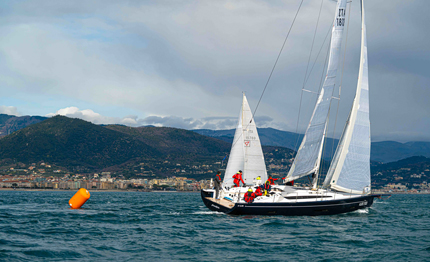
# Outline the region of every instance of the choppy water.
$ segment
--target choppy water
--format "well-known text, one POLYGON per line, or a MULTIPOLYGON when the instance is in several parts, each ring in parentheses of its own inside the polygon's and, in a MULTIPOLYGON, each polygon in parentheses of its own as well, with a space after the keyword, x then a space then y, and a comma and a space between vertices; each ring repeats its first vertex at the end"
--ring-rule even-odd
POLYGON ((252 216, 231 216, 210 211, 204 206, 198 193, 153 193, 131 192, 91 192, 91 197, 81 210, 72 210, 68 208, 68 201, 75 192, 52 192, 0 191, 0 260, 9 261, 81 260, 88 261, 104 260, 119 261, 167 261, 171 260, 198 261, 384 261, 430 261, 430 195, 395 195, 385 202, 377 201, 370 209, 341 215, 312 217, 252 216))

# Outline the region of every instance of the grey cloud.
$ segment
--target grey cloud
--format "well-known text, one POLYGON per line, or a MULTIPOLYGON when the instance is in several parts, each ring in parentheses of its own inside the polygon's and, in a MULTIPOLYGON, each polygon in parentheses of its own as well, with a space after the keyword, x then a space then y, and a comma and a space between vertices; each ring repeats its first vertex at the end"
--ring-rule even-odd
MULTIPOLYGON (((226 129, 236 127, 242 91, 246 91, 252 110, 256 105, 298 5, 297 1, 202 1, 194 2, 172 1, 88 1, 68 2, 43 0, 38 2, 25 1, 11 2, 1 8, 0 33, 4 36, 0 42, 0 85, 4 97, 23 97, 28 102, 35 94, 52 100, 53 96, 83 101, 91 109, 114 107, 138 115, 115 118, 74 112, 78 116, 97 122, 122 123, 129 125, 153 124, 174 126, 188 129, 197 128, 226 129)), ((394 0, 387 3, 380 1, 366 1, 372 134, 377 137, 412 139, 430 137, 425 131, 430 127, 429 108, 426 98, 430 96, 429 79, 426 69, 429 62, 427 24, 428 1, 406 1, 394 0)), ((255 116, 258 125, 295 131, 302 85, 320 1, 305 1, 281 58, 255 116)), ((342 81, 342 91, 336 133, 341 131, 350 109, 357 80, 360 36, 360 22, 359 1, 353 1, 352 6, 345 67, 339 70, 338 85, 342 81)), ((312 59, 321 45, 333 18, 334 1, 325 1, 312 59)), ((313 94, 304 94, 298 130, 303 131, 309 120, 315 98, 313 94)), ((305 88, 317 91, 324 67, 325 47, 305 88)), ((331 110, 330 126, 334 127, 335 110, 331 110)), ((58 108, 65 107, 58 102, 58 108)))

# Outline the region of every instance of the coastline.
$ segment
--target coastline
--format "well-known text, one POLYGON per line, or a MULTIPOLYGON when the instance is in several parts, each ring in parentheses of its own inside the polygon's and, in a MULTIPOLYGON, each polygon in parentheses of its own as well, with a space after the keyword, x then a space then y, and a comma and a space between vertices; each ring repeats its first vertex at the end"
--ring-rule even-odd
MULTIPOLYGON (((129 189, 123 190, 119 189, 115 190, 111 189, 107 190, 99 189, 92 189, 88 190, 90 193, 97 192, 140 192, 140 193, 144 192, 148 192, 169 193, 176 193, 174 192, 183 193, 198 193, 201 191, 177 191, 149 190, 139 190, 141 189, 133 190, 129 189)), ((0 188, 0 191, 29 191, 40 192, 44 191, 63 192, 75 192, 80 189, 45 189, 15 188, 17 189, 9 188, 0 188)))
MULTIPOLYGON (((91 193, 96 192, 139 192, 141 193, 146 192, 169 193, 198 193, 201 191, 174 191, 166 190, 168 191, 158 190, 154 190, 132 189, 111 189, 107 190, 99 189, 91 189, 87 191, 90 191, 91 193)), ((0 188, 0 191, 29 191, 40 192, 44 191, 63 192, 74 192, 78 190, 79 189, 50 189, 16 188, 17 189, 10 188, 0 188)), ((430 194, 430 192, 390 192, 378 191, 374 191, 373 194, 392 194, 390 195, 414 194, 421 195, 430 194)))

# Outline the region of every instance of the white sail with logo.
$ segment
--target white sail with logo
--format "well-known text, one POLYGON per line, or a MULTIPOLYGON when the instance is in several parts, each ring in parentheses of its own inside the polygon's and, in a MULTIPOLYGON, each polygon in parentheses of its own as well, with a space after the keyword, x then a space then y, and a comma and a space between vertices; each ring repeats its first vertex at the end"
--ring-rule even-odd
POLYGON ((294 180, 304 176, 318 172, 322 153, 322 148, 325 135, 327 119, 328 117, 330 104, 332 97, 335 84, 341 48, 341 44, 345 22, 346 7, 347 1, 345 0, 338 0, 332 32, 330 50, 329 60, 326 77, 313 112, 311 119, 306 131, 291 168, 285 180, 285 182, 294 180))
POLYGON ((261 145, 257 131, 256 125, 253 118, 252 113, 245 95, 243 93, 243 101, 238 124, 236 129, 230 154, 223 182, 223 186, 230 187, 233 185, 233 180, 232 176, 240 170, 243 170, 243 179, 246 184, 252 184, 252 182, 256 177, 260 176, 263 181, 267 180, 267 175, 265 163, 261 145))
POLYGON ((368 66, 367 55, 367 44, 366 33, 365 16, 363 3, 361 3, 362 21, 362 32, 361 51, 359 75, 355 99, 343 133, 334 157, 323 185, 339 191, 357 194, 365 194, 370 193, 370 148, 371 144, 370 135, 369 104, 368 66))

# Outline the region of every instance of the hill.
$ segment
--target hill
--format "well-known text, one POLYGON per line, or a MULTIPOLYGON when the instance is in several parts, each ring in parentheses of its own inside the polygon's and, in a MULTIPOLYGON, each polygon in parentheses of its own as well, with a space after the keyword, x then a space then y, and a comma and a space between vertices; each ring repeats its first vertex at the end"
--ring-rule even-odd
POLYGON ((187 130, 167 127, 138 127, 136 128, 119 125, 108 125, 106 128, 125 134, 132 136, 137 139, 167 155, 171 155, 176 157, 187 156, 204 157, 207 155, 218 154, 221 152, 229 152, 231 144, 213 138, 204 136, 187 130))
MULTIPOLYGON (((135 128, 116 125, 102 125, 109 129, 134 136, 138 135, 137 139, 168 154, 176 154, 181 150, 191 154, 192 150, 196 150, 195 155, 208 153, 219 145, 215 144, 212 147, 211 143, 205 144, 199 144, 191 134, 187 133, 183 130, 174 128, 164 130, 153 126, 135 128), (179 143, 174 139, 167 139, 171 136, 181 137, 186 134, 185 141, 193 141, 194 144, 188 147, 186 143, 179 143), (163 139, 156 141, 159 134, 163 139)), ((371 160, 386 163, 396 161, 414 156, 421 156, 430 157, 430 142, 423 142, 417 141, 402 143, 391 141, 384 141, 380 142, 373 142, 371 152, 371 160)), ((285 147, 296 151, 303 136, 304 135, 291 132, 278 130, 271 128, 259 128, 258 131, 262 145, 271 146, 285 147)), ((24 116, 20 117, 11 115, 0 114, 0 138, 26 127, 40 122, 46 120, 46 117, 36 116, 24 116)), ((228 130, 216 130, 200 129, 191 131, 207 137, 212 137, 227 142, 231 144, 234 134, 234 129, 228 130)), ((327 138, 324 148, 323 159, 330 160, 338 143, 338 139, 327 138)), ((230 151, 224 145, 222 150, 230 151)))
POLYGON ((56 116, 19 130, 7 136, 0 140, 0 155, 5 159, 9 158, 19 162, 26 163, 44 161, 57 164, 59 166, 68 166, 77 167, 81 166, 90 169, 98 169, 108 166, 120 164, 136 157, 157 157, 161 156, 161 152, 142 142, 128 135, 115 131, 78 119, 73 119, 61 116, 56 116))
POLYGON ((371 152, 372 156, 372 160, 377 161, 384 162, 384 163, 396 161, 403 159, 408 158, 415 156, 421 156, 430 157, 430 142, 413 142, 401 143, 393 141, 385 141, 381 142, 376 142, 372 143, 372 147, 371 152))
POLYGON ((213 162, 217 159, 221 160, 229 151, 230 145, 220 140, 203 136, 190 131, 173 128, 142 127, 136 128, 115 125, 101 126, 79 119, 73 119, 62 116, 56 116, 16 131, 0 140, 0 152, 2 164, 18 162, 26 165, 43 161, 59 167, 63 167, 71 171, 87 172, 99 170, 128 170, 133 173, 138 173, 144 170, 149 171, 153 174, 169 174, 161 167, 163 162, 173 162, 171 169, 178 163, 190 163, 213 162), (141 163, 146 163, 146 170, 140 167, 141 163))
POLYGON ((409 188, 428 188, 430 183, 430 159, 422 156, 416 156, 389 163, 383 164, 376 164, 371 167, 372 175, 372 186, 381 187, 388 183, 400 183, 407 186, 409 188))

